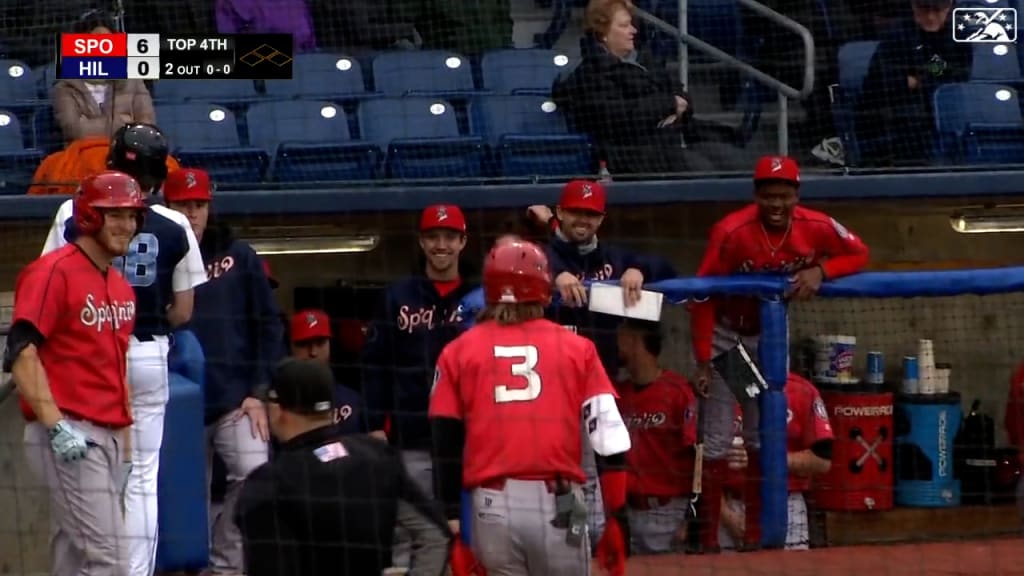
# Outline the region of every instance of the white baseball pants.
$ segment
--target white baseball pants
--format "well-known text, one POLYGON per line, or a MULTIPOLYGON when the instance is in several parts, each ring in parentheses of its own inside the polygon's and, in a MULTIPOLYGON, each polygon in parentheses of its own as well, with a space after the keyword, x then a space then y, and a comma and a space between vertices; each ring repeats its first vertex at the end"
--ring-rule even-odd
MULTIPOLYGON (((790 492, 788 499, 788 517, 785 550, 808 550, 810 541, 808 512, 804 495, 799 492, 790 492)), ((723 524, 719 529, 719 542, 723 550, 736 548, 736 541, 723 524)), ((729 505, 738 511, 742 512, 744 507, 743 502, 735 499, 728 499, 724 505, 729 505)))
POLYGON ((169 339, 165 336, 157 336, 151 341, 140 341, 132 336, 127 354, 128 381, 132 394, 131 402, 134 421, 132 431, 133 469, 126 488, 125 499, 125 530, 129 548, 129 576, 153 576, 157 546, 158 512, 158 477, 160 454, 164 430, 164 416, 169 395, 168 386, 168 363, 169 339))

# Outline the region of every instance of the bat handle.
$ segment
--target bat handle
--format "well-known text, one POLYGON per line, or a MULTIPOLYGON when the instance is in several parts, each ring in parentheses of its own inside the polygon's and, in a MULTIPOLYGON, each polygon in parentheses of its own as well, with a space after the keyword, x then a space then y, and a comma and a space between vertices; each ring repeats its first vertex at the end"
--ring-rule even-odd
POLYGON ((695 446, 695 456, 694 475, 692 485, 692 492, 695 499, 702 493, 702 476, 704 447, 702 442, 695 446))

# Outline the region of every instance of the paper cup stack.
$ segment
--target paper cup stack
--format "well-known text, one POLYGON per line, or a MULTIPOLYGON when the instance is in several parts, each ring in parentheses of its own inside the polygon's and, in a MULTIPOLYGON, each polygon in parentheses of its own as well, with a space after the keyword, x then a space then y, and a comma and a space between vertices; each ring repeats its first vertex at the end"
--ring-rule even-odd
POLYGON ((948 394, 950 390, 950 383, 952 366, 949 364, 940 364, 942 363, 936 365, 935 375, 936 375, 935 384, 936 394, 948 394))
POLYGON ((937 394, 937 378, 935 362, 933 340, 919 340, 918 353, 919 383, 919 388, 918 393, 928 395, 937 394))

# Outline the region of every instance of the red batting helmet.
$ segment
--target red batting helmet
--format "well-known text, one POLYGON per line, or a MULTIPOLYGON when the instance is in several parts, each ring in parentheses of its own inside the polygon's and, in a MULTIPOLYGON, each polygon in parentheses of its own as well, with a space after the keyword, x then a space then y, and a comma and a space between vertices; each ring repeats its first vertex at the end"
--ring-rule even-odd
POLYGON ((800 173, 799 168, 795 160, 789 157, 783 156, 763 156, 758 161, 755 168, 754 179, 755 186, 765 182, 778 181, 790 183, 794 186, 800 186, 800 173))
POLYGON ((90 236, 98 233, 103 226, 103 209, 133 208, 137 210, 139 229, 142 225, 143 214, 147 207, 144 201, 139 183, 129 175, 121 172, 107 170, 82 180, 73 201, 73 212, 74 222, 81 234, 90 236))
POLYGON ((551 300, 552 280, 548 261, 542 249, 536 245, 526 241, 516 240, 501 243, 492 248, 485 262, 483 273, 483 285, 487 304, 510 303, 536 303, 547 305, 551 300))

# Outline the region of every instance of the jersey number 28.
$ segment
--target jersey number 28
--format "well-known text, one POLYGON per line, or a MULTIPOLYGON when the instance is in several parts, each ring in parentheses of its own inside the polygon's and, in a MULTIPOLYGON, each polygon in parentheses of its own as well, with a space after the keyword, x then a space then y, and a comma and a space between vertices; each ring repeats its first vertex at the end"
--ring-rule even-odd
POLYGON ((129 246, 127 255, 116 260, 115 264, 129 284, 133 287, 149 287, 156 281, 157 273, 157 260, 159 252, 159 241, 156 235, 149 233, 140 233, 134 237, 129 246))
POLYGON ((541 376, 535 371, 540 357, 536 346, 494 346, 494 357, 517 360, 511 367, 511 375, 524 379, 526 384, 525 388, 520 387, 512 388, 504 384, 496 385, 494 393, 495 403, 522 402, 532 401, 540 397, 542 386, 541 376))

